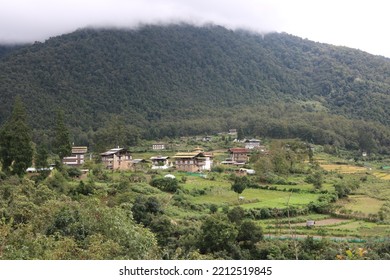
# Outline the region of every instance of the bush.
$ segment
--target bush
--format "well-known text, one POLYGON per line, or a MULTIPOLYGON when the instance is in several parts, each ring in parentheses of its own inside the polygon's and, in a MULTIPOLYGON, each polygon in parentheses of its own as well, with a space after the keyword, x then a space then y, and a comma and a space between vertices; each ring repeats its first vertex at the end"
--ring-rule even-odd
POLYGON ((218 166, 213 166, 211 170, 211 172, 222 173, 224 172, 224 167, 220 165, 216 165, 218 166))
POLYGON ((218 211, 218 206, 216 204, 213 204, 209 205, 209 207, 210 213, 214 214, 215 213, 218 211))
POLYGON ((76 192, 79 194, 86 195, 90 195, 94 193, 94 182, 92 181, 88 181, 86 184, 82 181, 81 180, 78 186, 77 185, 76 192))
POLYGON ((51 177, 48 177, 46 180, 46 185, 50 188, 59 192, 64 193, 66 192, 67 186, 67 182, 65 178, 62 173, 55 170, 54 171, 51 177))
POLYGON ((270 210, 267 208, 261 208, 260 211, 260 218, 263 219, 267 219, 271 217, 272 216, 270 210))
POLYGON ((81 176, 82 174, 81 170, 77 168, 73 167, 69 168, 68 167, 67 172, 68 176, 72 178, 77 178, 81 176))
POLYGON ((155 178, 151 180, 150 185, 159 189, 166 192, 176 192, 176 191, 178 188, 178 182, 176 179, 168 178, 155 178))

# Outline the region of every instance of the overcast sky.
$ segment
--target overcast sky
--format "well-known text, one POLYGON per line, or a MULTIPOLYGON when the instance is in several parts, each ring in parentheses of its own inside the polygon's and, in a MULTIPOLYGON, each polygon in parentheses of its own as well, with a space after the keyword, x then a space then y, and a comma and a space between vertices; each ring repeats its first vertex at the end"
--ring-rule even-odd
POLYGON ((212 23, 225 26, 229 28, 245 28, 264 33, 270 31, 285 32, 315 41, 357 48, 375 54, 383 55, 390 58, 390 1, 385 0, 212 0, 0 0, 0 42, 5 43, 44 41, 50 37, 71 32, 79 28, 96 26, 101 27, 134 27, 141 23, 167 23, 181 21, 185 21, 199 25, 207 23, 212 23))

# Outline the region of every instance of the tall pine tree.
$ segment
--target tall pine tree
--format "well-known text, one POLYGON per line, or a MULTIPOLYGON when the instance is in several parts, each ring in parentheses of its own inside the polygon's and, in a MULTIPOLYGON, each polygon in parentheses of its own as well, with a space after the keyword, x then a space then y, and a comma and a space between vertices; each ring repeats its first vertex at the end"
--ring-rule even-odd
POLYGON ((56 125, 55 129, 54 150, 54 151, 59 157, 62 162, 63 157, 69 156, 71 155, 72 147, 70 140, 70 138, 69 131, 64 122, 64 112, 59 110, 57 113, 56 125))
POLYGON ((27 115, 23 104, 20 97, 16 97, 12 113, 10 117, 3 126, 0 132, 0 159, 3 171, 9 174, 15 174, 21 176, 25 174, 27 168, 32 165, 33 152, 31 131, 27 123, 27 115))

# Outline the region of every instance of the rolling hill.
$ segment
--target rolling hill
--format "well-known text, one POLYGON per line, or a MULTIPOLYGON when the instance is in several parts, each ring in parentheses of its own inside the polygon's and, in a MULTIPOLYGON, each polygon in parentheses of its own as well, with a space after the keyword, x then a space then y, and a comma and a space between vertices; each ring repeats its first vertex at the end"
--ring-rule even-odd
POLYGON ((30 124, 35 130, 35 141, 43 141, 46 134, 50 136, 55 110, 63 110, 75 142, 92 146, 116 144, 133 145, 140 137, 151 139, 205 133, 213 133, 233 127, 243 128, 245 134, 280 138, 287 137, 298 137, 318 143, 363 149, 367 139, 375 149, 381 152, 390 152, 390 59, 372 55, 358 50, 317 43, 284 33, 256 34, 245 31, 233 31, 217 26, 196 27, 188 25, 170 25, 166 26, 144 26, 136 30, 102 29, 83 29, 38 43, 13 49, 1 48, 0 65, 0 124, 4 122, 9 115, 15 95, 21 96, 29 112, 30 124))

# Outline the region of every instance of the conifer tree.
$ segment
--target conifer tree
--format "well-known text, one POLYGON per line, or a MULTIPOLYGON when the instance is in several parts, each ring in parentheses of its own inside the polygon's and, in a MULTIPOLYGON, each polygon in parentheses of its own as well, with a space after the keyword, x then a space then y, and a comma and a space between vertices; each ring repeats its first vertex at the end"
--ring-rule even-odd
POLYGON ((64 122, 64 115, 63 111, 58 111, 57 114, 56 125, 55 130, 54 151, 60 158, 61 162, 64 157, 72 155, 71 154, 72 146, 70 140, 69 131, 64 122))
POLYGON ((32 165, 33 152, 31 131, 27 123, 27 115, 23 104, 20 97, 16 97, 12 113, 10 117, 3 126, 0 132, 0 159, 2 166, 2 170, 7 173, 22 176, 25 174, 27 168, 32 165))
POLYGON ((49 166, 48 161, 48 152, 47 148, 43 145, 39 145, 36 149, 35 162, 35 167, 38 169, 44 169, 48 167, 49 166))

